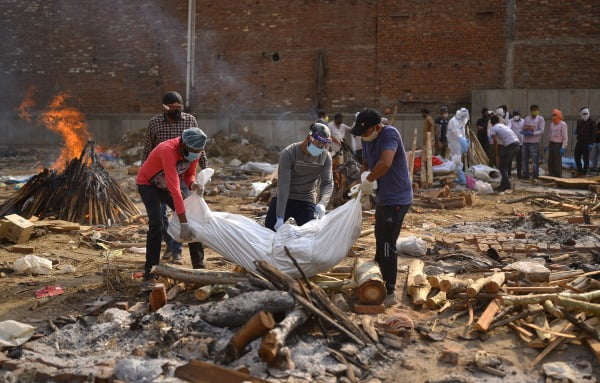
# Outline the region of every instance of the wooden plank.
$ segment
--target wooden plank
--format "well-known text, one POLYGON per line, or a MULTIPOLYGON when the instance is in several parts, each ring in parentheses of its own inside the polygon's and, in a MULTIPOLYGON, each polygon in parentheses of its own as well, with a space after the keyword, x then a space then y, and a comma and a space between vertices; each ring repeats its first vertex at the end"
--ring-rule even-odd
POLYGON ((475 326, 477 330, 482 331, 488 331, 489 328, 495 316, 498 312, 500 310, 500 306, 495 299, 491 300, 489 304, 483 313, 480 317, 475 326))
POLYGON ((563 178, 547 176, 539 176, 539 179, 544 181, 555 182, 559 187, 570 188, 578 188, 587 189, 591 185, 598 185, 598 181, 593 179, 581 178, 563 178))
POLYGON ((192 359, 185 365, 178 367, 175 371, 175 376, 193 383, 209 383, 218 382, 241 383, 247 382, 258 383, 269 383, 265 380, 263 380, 242 372, 229 369, 216 365, 197 360, 192 359))

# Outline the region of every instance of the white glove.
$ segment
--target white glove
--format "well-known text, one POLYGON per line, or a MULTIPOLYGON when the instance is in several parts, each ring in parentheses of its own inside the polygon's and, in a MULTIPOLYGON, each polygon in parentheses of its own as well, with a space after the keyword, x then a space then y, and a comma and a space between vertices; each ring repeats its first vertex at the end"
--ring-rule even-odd
POLYGON ((275 231, 278 231, 280 227, 284 224, 284 217, 277 217, 277 220, 274 226, 275 231))
POLYGON ((188 223, 181 223, 180 234, 180 239, 185 242, 189 242, 193 241, 194 234, 195 234, 194 230, 190 227, 188 223))
POLYGON ((315 211, 317 215, 318 218, 323 218, 326 212, 326 209, 324 205, 322 204, 317 204, 315 207, 315 211))
POLYGON ((360 185, 360 189, 363 193, 363 195, 371 195, 374 193, 375 187, 374 182, 370 181, 369 180, 365 178, 363 182, 360 185))

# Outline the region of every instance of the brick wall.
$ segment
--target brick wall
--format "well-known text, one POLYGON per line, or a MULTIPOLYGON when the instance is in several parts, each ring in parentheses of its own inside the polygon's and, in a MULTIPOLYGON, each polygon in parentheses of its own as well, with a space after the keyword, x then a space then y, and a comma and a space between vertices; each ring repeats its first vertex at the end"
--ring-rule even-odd
MULTIPOLYGON (((515 2, 514 60, 509 63, 514 70, 514 88, 600 88, 600 34, 597 19, 600 0, 507 0, 488 2, 470 0, 417 2, 406 0, 312 0, 286 2, 274 0, 235 1, 197 0, 195 86, 190 99, 194 112, 234 115, 238 113, 312 113, 317 106, 332 112, 352 112, 365 105, 381 108, 399 106, 400 112, 417 112, 423 105, 434 110, 443 104, 453 107, 470 103, 472 89, 502 88, 505 82, 507 37, 508 2, 515 2), (321 81, 322 93, 317 95, 319 53, 326 72, 321 81)), ((0 26, 3 54, 0 58, 0 114, 12 114, 30 85, 37 86, 38 109, 60 91, 71 92, 73 103, 89 114, 152 113, 159 110, 162 92, 173 89, 185 91, 187 2, 159 0, 144 2, 117 0, 106 2, 87 0, 0 0, 0 11, 5 20, 0 26)))

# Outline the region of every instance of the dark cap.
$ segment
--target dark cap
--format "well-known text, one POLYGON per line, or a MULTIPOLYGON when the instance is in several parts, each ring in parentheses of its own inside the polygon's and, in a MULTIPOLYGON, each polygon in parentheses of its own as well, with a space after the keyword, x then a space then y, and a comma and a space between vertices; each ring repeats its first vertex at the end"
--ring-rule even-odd
POLYGON ((520 110, 518 109, 514 109, 512 112, 513 115, 520 115, 520 110))
POLYGON ((372 109, 366 109, 359 113, 356 119, 354 126, 351 131, 351 134, 358 136, 362 136, 369 128, 378 124, 381 122, 381 116, 376 110, 372 109))
POLYGON ((183 104, 183 100, 181 95, 178 92, 174 91, 170 91, 166 93, 165 93, 163 97, 162 103, 166 105, 177 103, 183 104))

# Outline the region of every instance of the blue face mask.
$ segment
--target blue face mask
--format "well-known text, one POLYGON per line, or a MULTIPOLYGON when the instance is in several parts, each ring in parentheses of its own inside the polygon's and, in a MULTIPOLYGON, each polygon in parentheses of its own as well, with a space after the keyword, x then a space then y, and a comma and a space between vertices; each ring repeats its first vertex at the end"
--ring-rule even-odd
POLYGON ((196 160, 200 157, 200 153, 198 153, 186 151, 187 153, 186 155, 184 152, 184 157, 187 161, 192 162, 196 160))
POLYGON ((324 149, 325 148, 320 148, 316 146, 311 143, 309 143, 309 145, 307 147, 308 152, 312 155, 310 156, 316 157, 320 155, 324 149))

